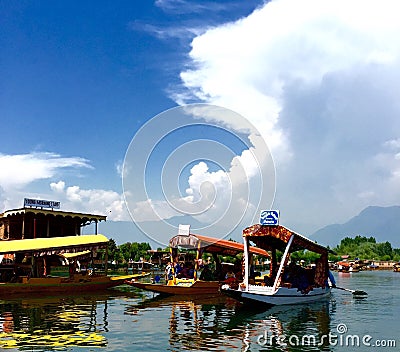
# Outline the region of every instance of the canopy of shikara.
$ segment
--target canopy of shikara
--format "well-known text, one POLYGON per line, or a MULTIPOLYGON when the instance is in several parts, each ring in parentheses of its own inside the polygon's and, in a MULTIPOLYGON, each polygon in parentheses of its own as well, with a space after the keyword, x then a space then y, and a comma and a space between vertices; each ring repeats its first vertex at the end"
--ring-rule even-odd
POLYGON ((292 244, 289 251, 292 252, 305 249, 320 254, 326 254, 331 251, 327 248, 283 226, 269 226, 256 224, 243 230, 243 237, 247 237, 259 247, 268 250, 276 249, 283 252, 290 238, 294 236, 292 244))
MULTIPOLYGON (((224 255, 229 255, 233 256, 244 251, 244 245, 233 241, 221 239, 200 235, 193 234, 188 235, 176 235, 170 239, 170 247, 175 248, 180 247, 188 249, 200 249, 203 251, 210 253, 214 253, 224 255)), ((250 253, 258 255, 267 257, 269 255, 266 250, 260 248, 254 247, 250 247, 250 253)))
POLYGON ((60 254, 70 252, 79 252, 107 247, 108 240, 106 236, 98 234, 100 235, 67 236, 63 237, 40 238, 20 240, 0 241, 0 254, 23 252, 32 252, 39 255, 50 254, 60 254))

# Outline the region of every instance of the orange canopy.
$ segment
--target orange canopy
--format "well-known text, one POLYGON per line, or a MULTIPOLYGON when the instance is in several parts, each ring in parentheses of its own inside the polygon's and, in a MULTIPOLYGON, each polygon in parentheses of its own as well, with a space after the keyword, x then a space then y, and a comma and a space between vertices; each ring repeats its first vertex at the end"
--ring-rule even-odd
MULTIPOLYGON (((200 248, 207 252, 219 254, 224 255, 235 255, 244 251, 244 244, 228 240, 215 238, 201 235, 193 234, 188 235, 176 235, 170 239, 170 247, 173 248, 181 247, 191 249, 196 249, 200 248)), ((269 256, 268 252, 263 249, 255 247, 250 247, 250 253, 259 255, 264 256, 269 256)))

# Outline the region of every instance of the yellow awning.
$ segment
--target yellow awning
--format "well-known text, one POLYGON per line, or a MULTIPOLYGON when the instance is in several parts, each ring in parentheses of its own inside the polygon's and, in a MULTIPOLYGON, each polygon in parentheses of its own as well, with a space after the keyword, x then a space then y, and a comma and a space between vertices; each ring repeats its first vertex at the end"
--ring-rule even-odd
POLYGON ((96 235, 68 236, 62 237, 42 238, 18 240, 0 241, 0 254, 22 252, 27 252, 61 250, 74 249, 79 251, 83 251, 95 247, 105 247, 109 240, 103 235, 96 235))
POLYGON ((63 258, 70 259, 81 257, 84 257, 91 253, 91 251, 90 250, 86 250, 81 252, 77 252, 65 253, 59 255, 63 257, 63 258))

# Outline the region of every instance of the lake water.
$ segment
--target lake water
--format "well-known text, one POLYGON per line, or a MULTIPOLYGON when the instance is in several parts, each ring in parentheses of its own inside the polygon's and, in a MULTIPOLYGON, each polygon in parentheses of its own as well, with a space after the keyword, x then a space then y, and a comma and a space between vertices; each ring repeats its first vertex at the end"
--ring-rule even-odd
POLYGON ((237 350, 244 351, 400 351, 400 274, 388 271, 371 271, 348 274, 335 274, 338 286, 367 291, 369 297, 362 299, 353 298, 352 294, 339 290, 334 290, 330 299, 322 302, 307 305, 275 307, 267 310, 249 309, 228 298, 223 297, 194 300, 178 297, 161 299, 152 294, 124 286, 106 293, 93 296, 75 296, 52 298, 13 299, 0 301, 0 350, 13 351, 213 351, 237 350))

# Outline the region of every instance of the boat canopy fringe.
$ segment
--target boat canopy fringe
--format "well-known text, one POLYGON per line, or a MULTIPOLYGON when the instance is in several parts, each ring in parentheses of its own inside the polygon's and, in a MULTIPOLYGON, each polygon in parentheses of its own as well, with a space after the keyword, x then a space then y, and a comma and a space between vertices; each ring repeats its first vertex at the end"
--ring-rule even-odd
MULTIPOLYGON (((224 255, 229 255, 233 256, 244 251, 244 246, 242 243, 200 235, 194 234, 187 235, 176 235, 170 239, 170 247, 175 248, 180 247, 188 249, 195 249, 193 250, 201 249, 209 253, 214 253, 224 255)), ((250 253, 262 256, 268 257, 269 255, 267 251, 261 248, 250 247, 250 253)))
POLYGON ((281 251, 285 250, 287 244, 292 236, 295 236, 290 247, 290 252, 293 252, 305 249, 316 253, 323 254, 330 252, 333 253, 331 250, 283 226, 271 226, 256 224, 243 230, 243 237, 247 237, 259 247, 268 250, 277 249, 281 251))
POLYGON ((66 253, 71 252, 79 252, 107 247, 108 239, 103 235, 84 235, 80 236, 68 236, 60 237, 42 238, 19 240, 0 241, 0 254, 23 252, 33 252, 35 256, 66 253))

